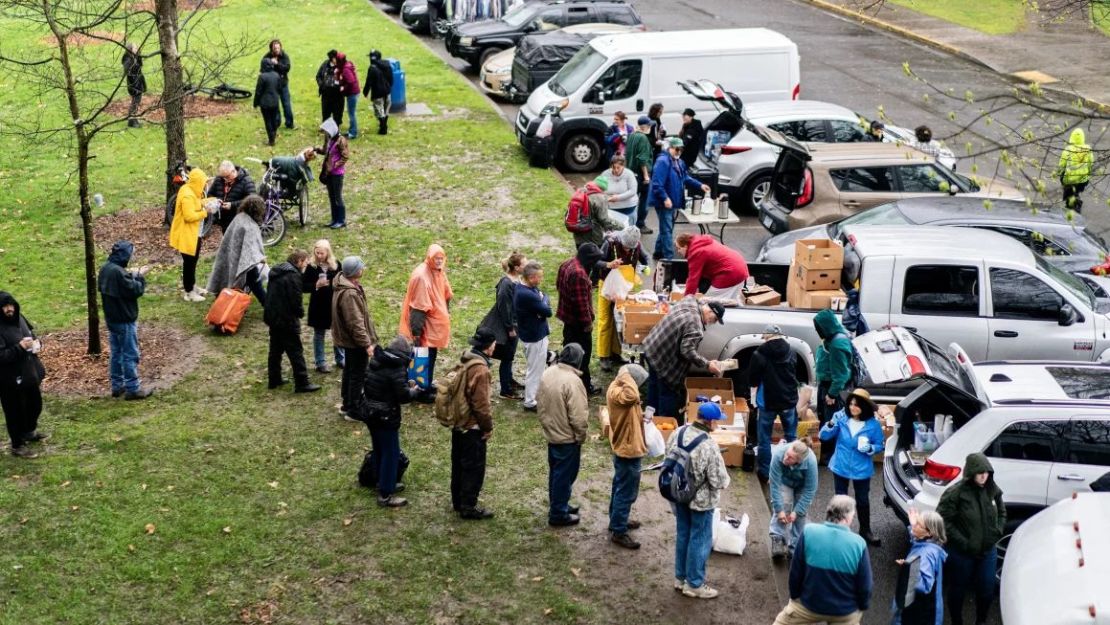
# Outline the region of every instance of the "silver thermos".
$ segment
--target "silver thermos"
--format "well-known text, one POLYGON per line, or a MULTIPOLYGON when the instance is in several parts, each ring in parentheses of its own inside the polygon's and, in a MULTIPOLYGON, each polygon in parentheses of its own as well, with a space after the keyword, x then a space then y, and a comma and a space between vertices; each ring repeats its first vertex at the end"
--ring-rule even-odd
POLYGON ((728 219, 730 215, 728 201, 728 194, 721 194, 718 198, 718 205, 717 218, 722 221, 728 219))

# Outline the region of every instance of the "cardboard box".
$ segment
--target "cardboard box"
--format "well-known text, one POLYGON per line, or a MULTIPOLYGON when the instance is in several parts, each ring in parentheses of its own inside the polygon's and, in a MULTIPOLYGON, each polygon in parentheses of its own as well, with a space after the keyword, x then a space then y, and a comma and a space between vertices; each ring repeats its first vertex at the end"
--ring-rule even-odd
POLYGON ((672 291, 670 294, 670 301, 675 302, 680 300, 685 297, 685 291, 672 291))
POLYGON ((794 264, 811 269, 839 269, 843 267, 844 257, 843 249, 838 243, 828 239, 802 239, 795 242, 794 264))
POLYGON ((776 306, 781 303, 782 297, 779 293, 773 290, 762 292, 760 293, 747 295, 744 303, 748 306, 776 306))
POLYGON ((716 442, 720 450, 726 466, 729 467, 740 467, 743 460, 743 453, 746 443, 746 435, 742 432, 722 432, 718 431, 710 434, 711 438, 716 442))
POLYGON ((802 289, 808 291, 836 290, 840 288, 841 274, 841 268, 831 269, 813 269, 798 265, 793 269, 798 273, 798 278, 802 289))
POLYGON ((792 307, 809 310, 819 310, 831 308, 832 299, 838 297, 842 298, 846 296, 842 290, 829 290, 809 291, 798 289, 790 294, 793 298, 789 302, 792 307))
POLYGON ((665 315, 660 312, 629 312, 625 314, 622 335, 624 344, 635 345, 642 344, 648 334, 659 322, 665 315))
POLYGON ((672 417, 660 416, 653 416, 652 420, 662 435, 665 441, 669 440, 670 435, 678 428, 678 420, 672 417), (665 429, 668 425, 670 429, 665 429))
POLYGON ((616 304, 616 307, 625 313, 638 312, 658 312, 658 302, 643 302, 628 300, 624 301, 616 304))
POLYGON ((704 394, 712 396, 715 391, 734 391, 732 380, 730 378, 716 377, 699 377, 694 376, 686 378, 685 385, 688 392, 688 401, 693 401, 696 394, 704 394), (711 392, 693 393, 690 392, 696 389, 711 392))

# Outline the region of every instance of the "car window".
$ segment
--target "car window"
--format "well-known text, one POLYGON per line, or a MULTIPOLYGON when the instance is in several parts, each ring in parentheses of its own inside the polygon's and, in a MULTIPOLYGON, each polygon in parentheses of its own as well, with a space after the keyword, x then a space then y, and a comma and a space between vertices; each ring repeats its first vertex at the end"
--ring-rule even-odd
POLYGON ((1094 367, 1064 366, 1049 366, 1045 368, 1069 398, 1076 399, 1110 399, 1110 378, 1103 367, 1094 367))
POLYGON ((832 141, 837 143, 846 142, 859 142, 868 140, 865 132, 860 123, 840 120, 831 120, 829 123, 832 130, 832 141))
POLYGON ((607 101, 631 98, 638 93, 642 74, 642 60, 626 60, 615 64, 605 71, 594 85, 594 90, 604 93, 607 101))
POLYGON ((1065 463, 1091 465, 1110 467, 1110 420, 1086 419, 1073 419, 1065 437, 1067 443, 1066 452, 1060 461, 1065 463))
POLYGON ((903 314, 974 316, 979 315, 978 268, 970 266, 942 265, 917 265, 907 268, 904 281, 902 309, 903 314))
POLYGON ((796 121, 781 122, 767 125, 770 129, 775 130, 797 141, 818 142, 823 142, 827 141, 827 134, 824 120, 800 120, 796 121))
POLYGON ((1054 447, 1053 441, 1060 440, 1068 429, 1066 421, 1031 421, 1014 423, 1006 427, 983 452, 989 457, 1001 459, 1052 462, 1060 455, 1054 447))
POLYGON ((502 17, 502 21, 515 28, 519 28, 533 19, 536 9, 536 5, 520 4, 510 10, 502 17))
POLYGON ((636 18, 632 11, 624 7, 616 6, 605 6, 597 9, 601 14, 599 22, 633 26, 641 23, 636 18))
POLYGON ((582 7, 577 7, 571 6, 566 9, 565 25, 572 25, 586 23, 591 23, 595 20, 591 19, 589 8, 584 6, 582 7))
POLYGON ((893 190, 892 175, 890 168, 882 167, 864 168, 830 170, 830 175, 836 185, 841 191, 850 192, 889 192, 893 190))
POLYGON ((533 22, 538 30, 553 30, 559 28, 564 25, 564 17, 562 8, 555 8, 546 10, 539 14, 533 22))
POLYGON ((1017 270, 997 268, 990 268, 993 313, 995 318, 1058 320, 1061 306, 1065 302, 1059 294, 1035 276, 1017 270))
POLYGON ((901 182, 903 193, 946 193, 950 187, 950 182, 933 165, 923 164, 900 166, 896 168, 901 182))
POLYGON ((1033 250, 1036 254, 1051 256, 1068 256, 1072 254, 1069 250, 1038 232, 1023 228, 1000 226, 972 226, 1001 233, 1020 242, 1033 250))

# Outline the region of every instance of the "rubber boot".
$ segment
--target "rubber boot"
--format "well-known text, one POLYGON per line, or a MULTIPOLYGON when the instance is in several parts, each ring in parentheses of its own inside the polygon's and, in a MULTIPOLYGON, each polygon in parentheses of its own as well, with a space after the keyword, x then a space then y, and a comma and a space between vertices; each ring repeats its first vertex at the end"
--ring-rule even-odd
POLYGON ((378 135, 387 135, 388 116, 379 119, 379 126, 378 135))
POLYGON ((857 505, 857 514, 860 528, 859 535, 871 546, 881 546, 881 541, 872 535, 870 519, 870 504, 865 505, 857 505))

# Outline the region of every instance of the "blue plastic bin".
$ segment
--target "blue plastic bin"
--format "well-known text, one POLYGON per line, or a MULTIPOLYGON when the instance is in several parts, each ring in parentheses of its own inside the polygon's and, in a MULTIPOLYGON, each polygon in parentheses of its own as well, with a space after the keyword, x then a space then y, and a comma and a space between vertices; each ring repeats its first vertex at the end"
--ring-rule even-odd
POLYGON ((390 113, 407 110, 405 74, 401 67, 400 60, 389 58, 387 60, 392 68, 393 78, 393 83, 391 93, 391 100, 390 113))

